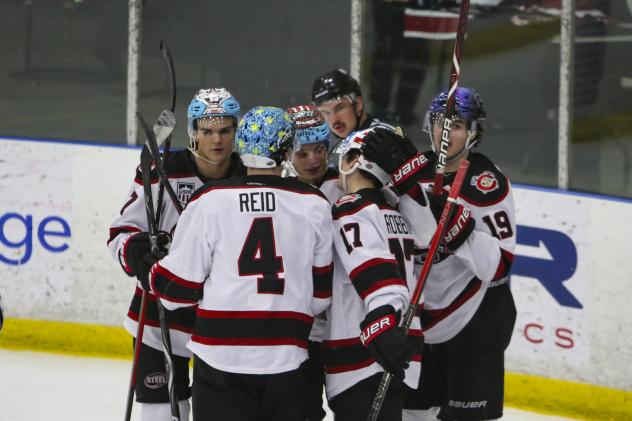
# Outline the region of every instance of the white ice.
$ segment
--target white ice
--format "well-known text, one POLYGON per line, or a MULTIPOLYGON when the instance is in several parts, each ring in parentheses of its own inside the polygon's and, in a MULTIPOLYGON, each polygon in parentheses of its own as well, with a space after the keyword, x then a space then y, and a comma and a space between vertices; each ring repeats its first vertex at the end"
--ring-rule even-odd
MULTIPOLYGON (((102 421, 123 420, 129 380, 131 361, 80 357, 23 351, 11 351, 0 348, 0 421, 102 421)), ((506 407, 504 420, 517 421, 555 421, 568 420, 567 418, 548 416, 506 407)), ((333 416, 329 413, 325 421, 333 421, 333 416)), ((138 421, 138 415, 133 413, 132 420, 138 421)))

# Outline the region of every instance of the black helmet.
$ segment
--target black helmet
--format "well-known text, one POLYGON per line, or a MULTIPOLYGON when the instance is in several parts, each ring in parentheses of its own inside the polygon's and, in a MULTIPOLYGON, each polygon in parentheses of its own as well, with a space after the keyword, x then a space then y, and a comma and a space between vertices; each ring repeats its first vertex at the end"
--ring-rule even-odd
POLYGON ((346 73, 346 71, 342 69, 337 69, 318 77, 313 83, 311 99, 317 105, 329 100, 331 100, 346 95, 356 95, 351 99, 353 100, 362 95, 358 81, 346 73))

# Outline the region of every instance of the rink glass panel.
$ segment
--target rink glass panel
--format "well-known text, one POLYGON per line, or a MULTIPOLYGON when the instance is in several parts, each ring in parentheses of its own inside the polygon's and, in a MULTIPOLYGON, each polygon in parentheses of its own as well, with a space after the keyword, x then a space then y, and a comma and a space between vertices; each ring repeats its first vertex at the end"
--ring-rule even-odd
MULTIPOLYGON (((313 77, 339 66, 349 68, 351 1, 270 0, 263 3, 251 0, 170 2, 165 0, 143 2, 139 109, 150 120, 169 104, 168 74, 158 48, 160 39, 166 39, 173 53, 178 81, 176 147, 187 144, 185 112, 192 95, 198 88, 222 85, 230 89, 240 101, 244 111, 255 105, 291 106, 308 101, 313 77)), ((75 1, 11 0, 0 3, 0 83, 1 135, 34 138, 73 139, 125 144, 126 140, 127 2, 100 0, 75 1)), ((541 14, 520 12, 516 7, 525 1, 504 1, 497 7, 479 9, 473 4, 462 60, 462 85, 480 89, 488 113, 485 136, 479 149, 490 156, 516 182, 557 187, 557 163, 559 64, 559 21, 541 14)), ((632 43, 632 17, 628 0, 594 0, 590 6, 607 16, 605 20, 586 18, 576 20, 573 130, 570 144, 571 188, 632 198, 632 56, 628 53, 632 43)), ((413 58, 409 70, 424 73, 405 86, 409 115, 399 121, 421 148, 429 147, 427 135, 421 132, 423 115, 430 99, 448 81, 453 41, 413 40, 407 56, 413 58)), ((361 75, 368 110, 397 121, 396 84, 391 89, 390 100, 375 100, 371 80, 375 58, 374 48, 381 32, 375 26, 375 0, 364 0, 361 75)), ((407 59, 386 60, 395 82, 407 59)))
MULTIPOLYGON (((484 137, 478 149, 492 158, 513 182, 557 187, 558 143, 559 47, 559 20, 534 9, 526 11, 518 6, 539 3, 531 1, 501 1, 497 7, 480 8, 472 2, 461 64, 461 86, 474 87, 481 92, 487 112, 484 137)), ((571 146, 571 188, 632 198, 632 178, 630 171, 632 151, 632 57, 629 53, 632 42, 632 16, 626 3, 619 0, 594 0, 589 7, 606 17, 578 19, 575 50, 573 115, 574 121, 571 146), (585 43, 588 36, 595 38, 596 42, 585 43)), ((448 83, 455 40, 436 40, 401 37, 401 12, 398 18, 395 3, 378 0, 365 0, 364 4, 361 72, 363 89, 369 110, 388 121, 401 125, 423 150, 430 148, 428 135, 422 132, 423 116, 432 97, 448 83)))
MULTIPOLYGON (((350 2, 337 0, 267 0, 263 2, 251 0, 191 0, 184 2, 152 0, 143 2, 142 21, 139 109, 150 121, 169 105, 169 83, 166 66, 159 50, 160 39, 166 40, 173 55, 177 80, 175 147, 187 145, 186 109, 194 94, 200 88, 225 86, 240 100, 243 113, 256 104, 285 107, 309 102, 312 82, 316 76, 333 68, 347 65, 349 58, 350 2)), ((7 0, 0 2, 0 56, 0 105, 3 117, 0 121, 0 136, 83 140, 126 144, 127 57, 128 0, 30 1, 7 0)))

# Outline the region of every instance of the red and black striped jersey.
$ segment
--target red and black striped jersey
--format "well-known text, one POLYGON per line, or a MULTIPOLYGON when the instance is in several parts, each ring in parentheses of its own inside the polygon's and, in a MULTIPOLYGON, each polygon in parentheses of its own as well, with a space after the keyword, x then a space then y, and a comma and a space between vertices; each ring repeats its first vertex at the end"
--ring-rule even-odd
POLYGON ((307 342, 314 315, 322 313, 331 303, 332 263, 332 242, 330 204, 318 189, 292 178, 259 175, 239 177, 207 184, 196 192, 189 202, 178 223, 169 255, 152 267, 151 286, 169 310, 197 305, 195 328, 188 348, 212 367, 227 372, 254 374, 273 374, 296 369, 307 357, 307 342))
MULTIPOLYGON (((487 288, 508 282, 516 241, 515 207, 510 183, 507 177, 485 156, 479 153, 469 153, 470 165, 457 202, 471 209, 471 216, 476 222, 475 229, 462 246, 452 253, 440 247, 424 289, 425 304, 421 316, 425 339, 429 343, 442 343, 452 338, 466 326, 480 305, 487 288)), ((400 211, 413 227, 430 227, 423 236, 427 244, 436 227, 428 217, 429 210, 407 196, 400 199, 400 211)), ((425 190, 433 184, 436 156, 433 152, 427 152, 428 164, 420 175, 420 183, 425 190)), ((446 174, 444 187, 448 192, 455 174, 446 174)), ((420 264, 415 268, 420 271, 420 264)))
MULTIPOLYGON (((407 223, 397 210, 390 205, 380 191, 375 189, 363 189, 357 192, 342 196, 332 208, 334 247, 334 275, 332 304, 327 313, 327 325, 323 345, 325 360, 327 391, 329 399, 371 375, 383 371, 360 342, 360 324, 368 312, 380 306, 390 304, 398 311, 404 311, 409 301, 409 290, 414 288, 416 281, 413 274, 413 255, 415 251, 415 241, 407 223)), ((416 389, 419 380, 420 356, 416 355, 406 373, 406 384, 416 389)), ((417 317, 412 326, 412 334, 421 334, 417 317)))
MULTIPOLYGON (((149 230, 144 204, 144 193, 140 168, 138 167, 127 198, 119 214, 110 227, 110 235, 108 245, 113 256, 118 261, 125 272, 129 274, 124 256, 125 245, 127 240, 132 234, 149 230)), ((171 185, 177 195, 181 205, 185 206, 194 192, 208 180, 199 173, 193 157, 188 150, 172 151, 164 162, 164 166, 171 185)), ((187 308, 168 313, 167 319, 174 354, 182 356, 192 355, 186 346, 193 329, 195 314, 193 309, 187 308)), ((146 326, 143 336, 143 343, 156 349, 162 350, 162 343, 155 297, 150 295, 145 321, 146 326)), ((161 213, 159 230, 172 233, 180 216, 165 191, 161 213)), ((123 326, 129 333, 136 336, 142 290, 138 284, 123 326)), ((245 169, 237 153, 231 155, 231 163, 226 175, 227 177, 245 174, 245 169)), ((155 210, 157 205, 159 185, 158 174, 154 168, 150 175, 155 210)))

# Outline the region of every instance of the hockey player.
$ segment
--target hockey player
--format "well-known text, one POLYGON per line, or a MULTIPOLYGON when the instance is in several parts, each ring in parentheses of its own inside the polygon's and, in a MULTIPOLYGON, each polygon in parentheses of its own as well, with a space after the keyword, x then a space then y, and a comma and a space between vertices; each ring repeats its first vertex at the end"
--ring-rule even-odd
POLYGON ((398 326, 401 315, 408 303, 410 289, 414 288, 413 263, 415 240, 407 224, 397 210, 388 203, 381 189, 390 176, 363 156, 360 149, 363 143, 363 137, 373 129, 353 133, 339 144, 332 155, 338 157, 341 186, 346 193, 332 207, 335 252, 332 305, 327 314, 327 326, 323 345, 325 357, 327 393, 329 404, 335 414, 336 420, 360 420, 366 418, 384 369, 395 376, 384 403, 379 420, 401 420, 404 395, 404 383, 410 387, 417 387, 421 355, 419 320, 414 320, 412 336, 405 336, 398 326))
POLYGON ((314 315, 324 312, 331 300, 332 254, 331 218, 328 201, 319 190, 294 178, 280 178, 282 158, 292 143, 293 129, 290 117, 281 108, 255 107, 241 119, 236 137, 237 148, 247 169, 247 176, 208 183, 191 198, 179 221, 170 254, 152 268, 152 288, 169 309, 197 306, 195 328, 187 347, 194 353, 193 406, 194 419, 303 421, 305 417, 304 393, 308 338, 314 315))
MULTIPOLYGON (((483 131, 482 122, 486 115, 479 92, 468 88, 457 88, 455 106, 447 153, 445 191, 449 190, 460 161, 466 158, 471 162, 459 197, 456 223, 449 223, 447 236, 429 275, 424 292, 425 300, 421 319, 426 342, 420 387, 407 395, 404 420, 425 420, 438 418, 442 420, 487 420, 501 418, 503 407, 504 351, 509 343, 515 321, 516 311, 509 284, 509 275, 516 239, 516 229, 513 197, 509 180, 485 155, 473 152, 472 148, 480 142, 483 131)), ((365 154, 382 168, 393 175, 393 183, 413 198, 419 191, 419 185, 423 190, 430 187, 434 177, 436 155, 433 151, 439 148, 448 91, 443 91, 432 100, 425 120, 433 150, 417 156, 411 141, 384 130, 378 130, 366 139, 365 154)), ((411 207, 400 206, 402 213, 413 226, 420 215, 411 207)), ((446 200, 444 195, 431 198, 431 206, 437 218, 446 200)))
MULTIPOLYGON (((295 132, 293 149, 288 154, 288 163, 293 173, 302 181, 319 188, 332 205, 344 193, 338 186, 338 171, 328 163, 327 157, 328 153, 330 130, 328 125, 315 106, 310 104, 286 108, 288 113, 293 120, 295 132)), ((322 355, 322 342, 325 326, 325 321, 323 317, 316 317, 309 338, 309 357, 307 369, 308 375, 307 388, 305 392, 308 412, 307 421, 321 421, 326 414, 322 407, 323 388, 325 379, 324 366, 322 355)))
MULTIPOLYGON (((164 163, 171 184, 183 207, 188 202, 193 192, 208 180, 244 174, 245 170, 238 155, 232 151, 240 110, 239 104, 228 90, 220 89, 202 89, 195 95, 188 108, 188 131, 191 142, 186 150, 172 152, 164 163)), ((130 195, 110 229, 109 247, 114 257, 120 264, 126 274, 137 277, 138 283, 124 326, 132 335, 136 335, 142 290, 148 291, 147 277, 150 268, 156 259, 150 254, 150 248, 140 168, 130 190, 130 195)), ((172 420, 171 416, 166 379, 161 337, 155 297, 150 294, 146 313, 144 334, 136 374, 136 399, 140 404, 142 420, 172 420)), ((188 308, 166 313, 174 357, 175 384, 180 405, 181 419, 186 420, 190 411, 189 401, 190 393, 188 364, 191 354, 185 346, 192 331, 195 315, 193 309, 188 308)), ((179 216, 171 200, 164 200, 160 221, 160 241, 167 243, 179 216)), ((151 172, 153 197, 158 198, 158 173, 151 172)))
POLYGON ((338 170, 328 163, 329 138, 331 132, 327 123, 320 112, 312 105, 302 105, 294 107, 290 107, 286 110, 292 119, 295 129, 294 144, 288 160, 299 179, 320 189, 332 204, 344 193, 338 186, 338 170))
POLYGON ((313 103, 323 115, 332 131, 333 146, 353 132, 366 129, 370 127, 384 127, 394 131, 394 127, 382 122, 368 113, 365 108, 359 83, 343 69, 337 69, 320 76, 313 82, 311 98, 313 103))

